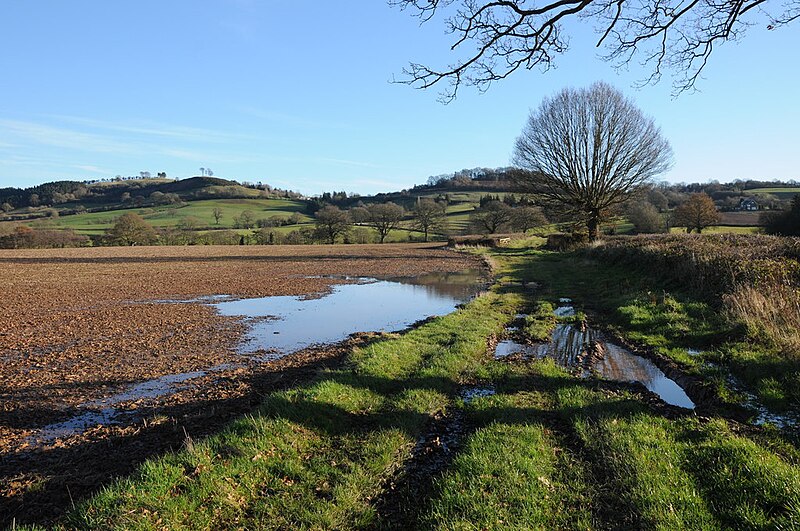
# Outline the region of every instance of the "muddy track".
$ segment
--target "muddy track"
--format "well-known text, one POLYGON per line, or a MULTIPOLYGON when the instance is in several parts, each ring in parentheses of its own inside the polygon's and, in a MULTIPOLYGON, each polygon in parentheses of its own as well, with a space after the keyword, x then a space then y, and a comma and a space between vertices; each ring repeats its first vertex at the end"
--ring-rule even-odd
POLYGON ((464 411, 453 406, 446 414, 439 414, 432 419, 426 431, 415 444, 410 456, 382 487, 381 493, 373 502, 379 517, 378 529, 396 530, 419 529, 421 524, 419 520, 423 514, 425 505, 424 500, 429 500, 434 492, 434 481, 445 472, 465 441, 476 428, 474 424, 468 423, 464 411))
POLYGON ((127 425, 99 427, 68 439, 53 448, 32 450, 4 457, 0 470, 0 481, 9 485, 12 490, 0 500, 0 525, 8 525, 15 519, 17 524, 30 523, 46 524, 60 517, 76 503, 96 492, 116 478, 130 474, 145 460, 182 447, 188 437, 198 439, 215 433, 235 418, 255 410, 268 393, 293 387, 316 377, 321 370, 339 366, 347 353, 355 346, 366 344, 370 339, 367 335, 331 347, 308 349, 262 366, 250 374, 229 375, 218 378, 215 387, 194 386, 167 398, 167 403, 147 411, 147 416, 127 425), (36 481, 42 482, 42 488, 29 488, 36 481))

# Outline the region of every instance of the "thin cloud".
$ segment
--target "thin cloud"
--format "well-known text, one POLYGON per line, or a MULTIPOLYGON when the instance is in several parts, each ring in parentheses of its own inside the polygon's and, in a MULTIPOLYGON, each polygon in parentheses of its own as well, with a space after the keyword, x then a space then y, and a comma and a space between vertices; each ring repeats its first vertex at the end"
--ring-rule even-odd
POLYGON ((106 175, 110 175, 114 173, 112 171, 92 165, 86 165, 80 164, 78 165, 73 165, 74 168, 90 172, 95 173, 106 175))
POLYGON ((328 158, 318 158, 317 161, 325 163, 330 163, 345 166, 351 166, 367 168, 375 169, 379 169, 383 168, 382 166, 367 162, 344 159, 328 158))
POLYGON ((103 136, 64 128, 43 125, 31 122, 0 119, 0 132, 5 132, 16 138, 25 139, 43 145, 92 152, 115 153, 132 153, 137 152, 131 144, 114 140, 103 136))
POLYGON ((88 118, 64 115, 50 115, 49 117, 67 122, 110 131, 114 131, 187 140, 198 142, 227 142, 237 140, 254 140, 256 137, 201 128, 144 122, 137 124, 123 124, 88 118))
POLYGON ((329 122, 310 119, 277 111, 268 110, 251 107, 236 107, 234 110, 240 113, 256 118, 299 129, 311 129, 315 130, 324 129, 333 129, 337 130, 352 129, 352 126, 341 122, 329 122))

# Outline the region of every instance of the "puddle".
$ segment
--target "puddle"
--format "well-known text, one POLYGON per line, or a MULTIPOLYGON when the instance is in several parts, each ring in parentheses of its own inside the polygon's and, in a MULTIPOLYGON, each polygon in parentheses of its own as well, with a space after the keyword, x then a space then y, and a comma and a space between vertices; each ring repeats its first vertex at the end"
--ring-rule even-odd
POLYGON ((461 391, 460 395, 463 401, 467 404, 479 398, 491 396, 495 395, 497 393, 493 387, 482 387, 477 386, 465 388, 461 391))
MULTIPOLYGON (((555 327, 549 343, 544 343, 529 345, 512 340, 507 340, 499 342, 495 351, 495 358, 500 359, 517 353, 525 358, 551 358, 560 366, 579 370, 582 376, 588 376, 593 372, 606 379, 627 382, 639 382, 669 404, 693 410, 695 405, 685 392, 677 383, 670 379, 651 361, 635 354, 620 346, 605 340, 601 333, 589 327, 580 328, 570 324, 560 324, 555 327)), ((554 311, 558 316, 558 310, 572 309, 572 306, 563 306, 554 311)))
MULTIPOLYGON (((427 317, 449 313, 481 292, 484 288, 482 270, 468 270, 463 272, 433 274, 388 280, 345 277, 357 283, 336 285, 328 295, 291 297, 283 296, 237 300, 227 295, 211 295, 187 301, 155 301, 160 303, 199 302, 215 306, 223 316, 242 316, 250 328, 239 351, 244 354, 260 353, 252 358, 258 361, 267 361, 313 345, 338 342, 357 332, 392 331, 403 329, 427 317)), ((214 372, 235 368, 237 364, 222 364, 206 370, 169 375, 139 383, 107 398, 84 403, 77 407, 78 414, 65 421, 45 426, 27 440, 33 444, 49 444, 58 439, 81 433, 92 427, 125 423, 135 412, 118 409, 125 402, 160 398, 189 386, 188 381, 214 372)))
POLYGON ((450 313, 479 293, 482 288, 477 275, 463 273, 459 274, 435 274, 406 279, 385 280, 361 279, 359 283, 334 285, 330 293, 316 298, 280 296, 219 302, 214 305, 223 316, 240 316, 254 321, 245 336, 240 353, 251 354, 262 351, 268 352, 262 359, 272 359, 313 345, 339 342, 357 332, 397 331, 428 317, 450 313))
POLYGON ((612 343, 605 343, 605 355, 593 368, 603 377, 612 380, 642 383, 646 388, 656 394, 669 404, 689 409, 694 409, 695 405, 685 392, 677 383, 670 379, 650 360, 633 354, 621 347, 612 343))
POLYGON ((137 384, 121 392, 109 397, 85 403, 78 408, 85 411, 65 421, 48 425, 42 428, 34 435, 30 437, 29 441, 39 444, 49 444, 60 438, 78 434, 98 425, 109 425, 120 424, 133 412, 117 409, 119 405, 127 402, 158 398, 175 392, 184 387, 179 385, 189 380, 204 376, 209 372, 221 370, 227 367, 222 365, 205 371, 198 371, 164 376, 137 384))
POLYGON ((693 348, 688 348, 687 351, 688 355, 693 356, 698 356, 702 354, 704 352, 700 350, 693 348))
MULTIPOLYGON (((771 424, 780 429, 787 429, 791 428, 796 429, 800 426, 800 415, 789 413, 777 413, 770 411, 767 407, 763 405, 755 394, 747 390, 745 386, 736 377, 729 373, 726 369, 722 369, 726 375, 726 380, 733 391, 743 396, 743 403, 745 407, 753 412, 752 424, 759 425, 771 424)), ((708 363, 709 366, 719 368, 717 364, 708 363)))

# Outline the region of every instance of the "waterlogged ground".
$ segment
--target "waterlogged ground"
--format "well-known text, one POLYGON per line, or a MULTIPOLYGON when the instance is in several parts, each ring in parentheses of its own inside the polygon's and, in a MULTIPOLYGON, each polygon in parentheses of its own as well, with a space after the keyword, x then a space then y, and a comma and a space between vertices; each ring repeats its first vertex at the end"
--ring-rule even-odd
MULTIPOLYGON (((452 275, 482 267, 480 260, 431 245, 121 248, 24 251, 0 251, 0 282, 5 289, 0 314, 0 515, 19 513, 19 504, 30 503, 23 512, 49 511, 47 496, 64 489, 63 480, 71 481, 71 495, 80 496, 159 448, 178 447, 187 434, 182 431, 190 418, 209 427, 194 433, 211 431, 227 409, 244 412, 275 381, 291 380, 292 370, 302 377, 303 367, 341 356, 342 349, 316 349, 265 367, 259 361, 242 356, 241 341, 253 325, 236 312, 229 316, 208 297, 223 294, 232 300, 268 297, 322 301, 362 278, 406 278, 429 274, 418 294, 431 300, 438 289, 451 309, 474 292, 475 275, 452 275), (110 441, 120 448, 114 457, 95 455, 97 446, 107 448, 110 441), (94 466, 95 460, 120 466, 94 466)), ((408 313, 381 328, 392 331, 444 310, 444 306, 421 305, 417 313, 408 313)), ((330 335, 288 349, 294 351, 314 343, 330 343, 330 335)), ((352 332, 371 331, 357 327, 335 337, 338 342, 352 332)), ((374 300, 376 307, 391 301, 383 298, 374 300)), ((366 288, 386 284, 359 282, 366 288)))
MULTIPOLYGON (((548 342, 528 343, 512 338, 518 328, 507 329, 506 334, 512 337, 498 342, 495 348, 495 358, 550 359, 565 368, 569 369, 583 377, 596 376, 614 381, 640 383, 667 403, 687 409, 694 409, 695 404, 678 384, 669 378, 650 360, 632 353, 627 349, 606 339, 605 335, 584 323, 560 323, 555 325, 548 342)), ((568 299, 561 299, 562 303, 554 309, 553 315, 559 318, 575 317, 575 312, 568 299)))
MULTIPOLYGON (((364 304, 349 290, 374 289, 382 300, 385 290, 437 293, 452 307, 475 289, 453 281, 394 283, 379 275, 321 272, 310 281, 328 281, 327 289, 266 299, 241 302, 235 291, 207 291, 235 297, 158 297, 153 304, 180 309, 197 305, 227 314, 215 318, 240 326, 228 353, 252 361, 246 366, 224 365, 196 377, 192 371, 129 386, 122 391, 147 394, 142 403, 167 397, 178 406, 117 432, 99 430, 95 444, 68 444, 17 462, 26 473, 12 480, 12 510, 25 521, 45 521, 66 511, 56 526, 65 529, 239 529, 791 529, 800 527, 800 450, 790 434, 739 422, 691 389, 692 402, 674 381, 686 381, 653 350, 644 357, 620 335, 607 336, 590 327, 582 311, 592 300, 579 296, 580 278, 563 275, 573 265, 551 254, 553 276, 548 276, 537 251, 493 251, 501 280, 491 290, 444 317, 422 322, 405 333, 356 334, 332 347, 305 347, 309 341, 296 331, 306 328, 332 340, 328 330, 303 316, 312 307, 320 310, 340 299, 344 305, 364 304), (83 471, 100 463, 87 456, 102 453, 108 462, 148 443, 153 457, 135 473, 121 467, 113 471, 127 477, 92 497, 85 495, 107 480, 83 471), (576 298, 555 303, 562 292, 576 298), (169 440, 177 452, 163 452, 169 440)), ((327 314, 345 326, 359 327, 372 315, 344 315, 334 306, 327 314)), ((398 327, 414 318, 398 303, 398 327)), ((687 360, 705 356, 681 346, 687 360)))

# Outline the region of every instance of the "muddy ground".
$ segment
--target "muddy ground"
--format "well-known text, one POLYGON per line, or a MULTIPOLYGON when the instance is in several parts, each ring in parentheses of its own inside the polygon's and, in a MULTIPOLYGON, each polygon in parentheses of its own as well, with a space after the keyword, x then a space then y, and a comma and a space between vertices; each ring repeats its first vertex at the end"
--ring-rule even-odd
POLYGON ((246 328, 237 318, 221 318, 211 306, 195 302, 164 304, 164 300, 185 300, 208 295, 243 297, 314 294, 327 291, 332 281, 319 275, 382 276, 414 276, 430 272, 453 272, 480 266, 475 258, 448 251, 435 244, 412 245, 239 247, 170 247, 0 251, 0 284, 4 288, 0 305, 0 526, 16 521, 47 521, 118 476, 129 473, 145 458, 185 444, 186 438, 212 433, 234 417, 252 409, 266 393, 312 377, 320 368, 337 364, 353 343, 372 340, 365 335, 334 347, 309 349, 269 364, 251 364, 202 376, 174 395, 126 402, 121 408, 132 412, 128 425, 93 428, 80 435, 42 445, 30 442, 40 427, 72 417, 78 405, 107 397, 137 382, 171 374, 195 371, 243 359, 234 350, 246 328))

